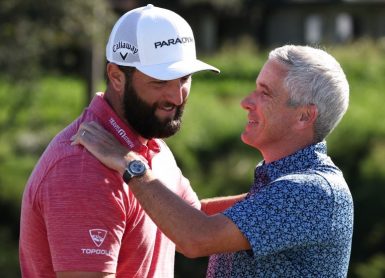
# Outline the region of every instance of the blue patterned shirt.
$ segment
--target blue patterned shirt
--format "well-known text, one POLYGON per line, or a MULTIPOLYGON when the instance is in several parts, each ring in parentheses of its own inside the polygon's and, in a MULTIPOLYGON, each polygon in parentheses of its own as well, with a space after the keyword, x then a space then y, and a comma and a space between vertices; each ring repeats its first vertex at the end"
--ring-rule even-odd
POLYGON ((233 221, 248 240, 251 246, 251 250, 232 253, 217 254, 210 257, 207 277, 331 277, 346 277, 348 269, 351 247, 353 224, 353 201, 347 185, 341 172, 333 163, 326 153, 326 143, 322 142, 307 147, 287 157, 269 164, 260 163, 255 170, 255 178, 254 183, 246 198, 224 212, 224 215, 233 221))

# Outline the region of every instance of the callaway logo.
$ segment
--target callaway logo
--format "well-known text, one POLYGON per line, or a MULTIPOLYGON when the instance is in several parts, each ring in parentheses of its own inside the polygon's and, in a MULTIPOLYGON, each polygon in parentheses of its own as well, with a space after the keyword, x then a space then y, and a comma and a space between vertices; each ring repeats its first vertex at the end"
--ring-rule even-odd
POLYGON ((89 232, 90 235, 92 240, 97 247, 100 247, 103 243, 106 236, 107 232, 106 230, 98 229, 93 229, 89 230, 89 232))
POLYGON ((180 43, 178 44, 190 43, 194 41, 195 40, 191 37, 182 37, 180 38, 178 37, 174 39, 169 39, 166 41, 159 41, 154 43, 155 48, 166 46, 174 45, 180 43))
POLYGON ((119 53, 122 59, 125 60, 128 54, 128 53, 135 54, 139 51, 138 50, 137 47, 130 43, 125 41, 119 41, 119 42, 113 45, 113 52, 118 52, 116 51, 120 50, 119 53))

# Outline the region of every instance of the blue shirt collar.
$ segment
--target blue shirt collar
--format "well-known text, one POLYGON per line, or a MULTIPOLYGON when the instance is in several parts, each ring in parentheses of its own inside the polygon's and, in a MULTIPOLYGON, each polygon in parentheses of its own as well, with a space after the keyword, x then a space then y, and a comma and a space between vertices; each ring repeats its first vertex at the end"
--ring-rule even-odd
POLYGON ((267 164, 263 161, 256 166, 254 180, 255 185, 261 186, 286 174, 295 172, 304 171, 309 169, 314 168, 322 163, 326 159, 328 159, 326 142, 324 141, 318 143, 310 145, 294 153, 279 160, 267 164))

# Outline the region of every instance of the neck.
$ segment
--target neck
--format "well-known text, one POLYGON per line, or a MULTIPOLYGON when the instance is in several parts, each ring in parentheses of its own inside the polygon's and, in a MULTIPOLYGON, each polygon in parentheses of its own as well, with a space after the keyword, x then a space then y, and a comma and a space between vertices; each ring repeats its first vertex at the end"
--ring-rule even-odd
POLYGON ((292 154, 312 144, 314 144, 314 141, 309 139, 310 140, 298 140, 297 136, 297 141, 280 143, 260 148, 261 153, 266 164, 279 160, 292 154))

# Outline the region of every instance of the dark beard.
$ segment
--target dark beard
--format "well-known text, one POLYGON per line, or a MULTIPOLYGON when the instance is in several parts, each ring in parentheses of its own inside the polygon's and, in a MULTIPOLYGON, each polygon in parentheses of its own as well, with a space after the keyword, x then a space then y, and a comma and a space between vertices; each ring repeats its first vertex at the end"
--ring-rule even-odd
POLYGON ((182 120, 181 120, 184 108, 185 102, 176 108, 176 112, 173 118, 161 120, 154 114, 159 104, 157 102, 151 106, 144 102, 138 95, 135 89, 132 87, 131 82, 126 82, 123 103, 125 118, 132 128, 139 134, 146 139, 157 138, 166 138, 175 134, 180 128, 182 120))

